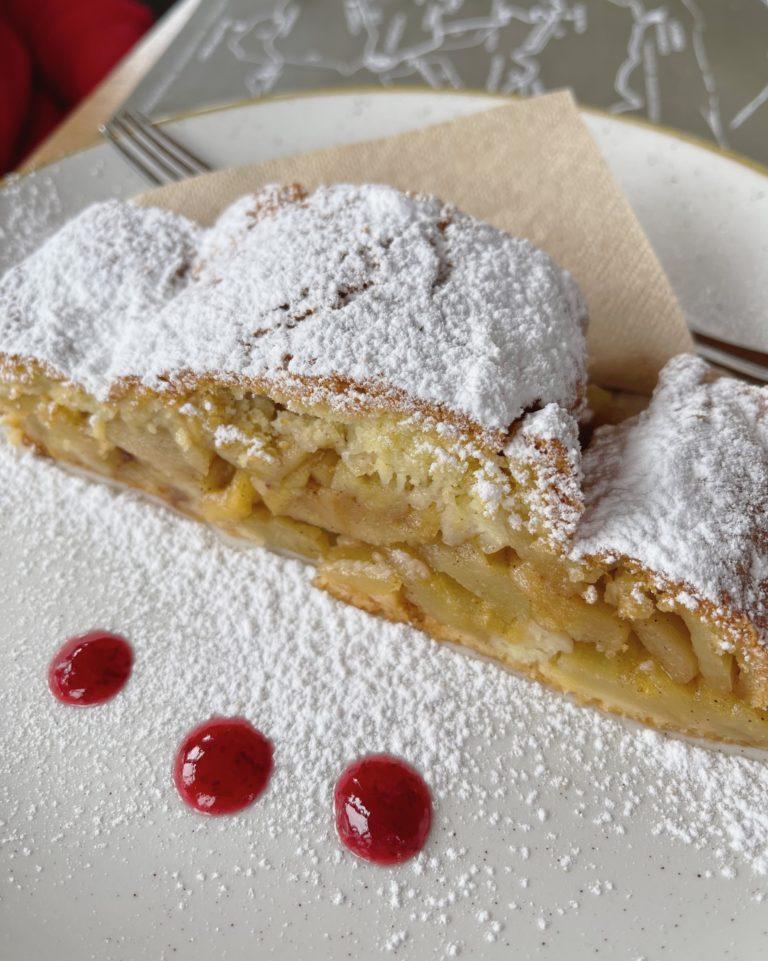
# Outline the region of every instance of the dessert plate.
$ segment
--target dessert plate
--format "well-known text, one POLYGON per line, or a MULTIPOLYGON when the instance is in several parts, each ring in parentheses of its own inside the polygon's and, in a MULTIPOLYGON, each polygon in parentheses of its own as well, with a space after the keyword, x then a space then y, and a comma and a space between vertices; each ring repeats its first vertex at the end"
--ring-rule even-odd
MULTIPOLYGON (((309 587, 309 573, 296 562, 219 543, 209 531, 127 493, 110 491, 0 446, 0 956, 6 959, 112 959, 296 957, 519 958, 741 958, 755 955, 765 936, 763 899, 768 893, 768 826, 763 816, 768 769, 761 756, 668 738, 576 706, 502 670, 337 604, 309 587), (435 794, 435 823, 424 855, 396 868, 383 870, 354 859, 335 839, 330 808, 334 781, 350 759, 379 750, 402 755, 423 773, 435 794), (245 715, 274 741, 276 773, 256 805, 231 818, 208 819, 183 807, 170 780, 175 747, 187 730, 214 714, 245 715), (127 690, 106 706, 81 710, 56 704, 45 686, 48 661, 64 638, 97 626, 129 636, 137 658, 127 690)), ((762 268, 768 248, 768 180, 761 172, 661 131, 586 112, 585 118, 647 230, 690 317, 711 333, 765 349, 768 278, 762 268)), ((377 91, 251 103, 173 121, 173 133, 217 167, 406 130, 494 105, 494 97, 377 91)), ((89 200, 132 195, 145 186, 104 145, 7 184, 0 194, 1 260, 9 264, 89 200)))

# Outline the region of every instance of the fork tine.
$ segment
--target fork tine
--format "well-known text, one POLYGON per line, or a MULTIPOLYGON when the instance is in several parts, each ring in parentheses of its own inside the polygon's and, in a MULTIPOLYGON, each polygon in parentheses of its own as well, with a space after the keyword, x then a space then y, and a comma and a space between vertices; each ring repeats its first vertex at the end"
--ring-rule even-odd
POLYGON ((142 176, 151 183, 159 186, 163 184, 164 180, 145 164, 139 151, 129 148, 127 144, 133 141, 126 141, 116 133, 111 121, 100 126, 99 131, 117 150, 130 165, 142 176))
POLYGON ((197 156, 174 140, 161 128, 153 124, 147 117, 136 111, 124 111, 123 116, 149 139, 153 141, 159 148, 163 148, 191 173, 196 174, 210 172, 210 167, 197 156))
POLYGON ((157 184, 180 180, 190 176, 206 172, 210 169, 204 162, 176 142, 163 131, 153 126, 147 118, 135 111, 123 110, 115 114, 100 130, 130 164, 152 183, 157 184))
POLYGON ((158 148, 146 135, 140 127, 134 127, 127 122, 124 115, 121 113, 114 116, 110 122, 113 129, 122 135, 123 143, 130 142, 134 151, 140 153, 145 163, 149 162, 164 175, 165 180, 175 181, 182 179, 188 175, 187 171, 176 162, 174 158, 158 148))

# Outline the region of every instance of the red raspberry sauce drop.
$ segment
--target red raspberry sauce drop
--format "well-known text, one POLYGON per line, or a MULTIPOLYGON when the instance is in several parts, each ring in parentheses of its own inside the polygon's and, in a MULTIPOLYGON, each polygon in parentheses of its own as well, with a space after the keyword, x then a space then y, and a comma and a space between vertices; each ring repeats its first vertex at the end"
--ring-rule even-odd
POLYGON ((130 676, 133 660, 133 653, 130 644, 121 636, 98 630, 71 638, 61 648, 50 663, 48 677, 50 690, 57 699, 70 705, 85 706, 100 704, 114 697, 124 686, 130 676))
POLYGON ((272 743, 243 718, 224 718, 216 717, 196 727, 183 740, 178 750, 173 770, 173 780, 182 799, 191 807, 200 812, 215 815, 234 813, 251 804, 265 789, 273 768, 272 743))
POLYGON ((429 789, 418 772, 398 758, 383 754, 364 757, 350 764, 339 778, 334 793, 334 806, 337 831, 341 842, 360 858, 384 865, 397 864, 412 857, 423 848, 430 830, 432 819, 432 803, 429 789))

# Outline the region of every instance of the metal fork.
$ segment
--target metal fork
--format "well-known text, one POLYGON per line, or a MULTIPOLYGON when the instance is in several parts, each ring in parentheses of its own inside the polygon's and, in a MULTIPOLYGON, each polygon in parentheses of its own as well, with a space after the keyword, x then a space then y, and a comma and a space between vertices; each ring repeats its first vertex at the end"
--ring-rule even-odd
POLYGON ((211 169, 205 162, 178 143, 162 130, 137 111, 123 110, 117 113, 106 123, 100 126, 99 131, 119 152, 134 169, 149 182, 157 186, 207 172, 211 169))
POLYGON ((704 359, 744 378, 760 384, 768 384, 768 353, 754 349, 746 348, 734 343, 715 338, 700 331, 692 326, 691 331, 697 351, 704 359))

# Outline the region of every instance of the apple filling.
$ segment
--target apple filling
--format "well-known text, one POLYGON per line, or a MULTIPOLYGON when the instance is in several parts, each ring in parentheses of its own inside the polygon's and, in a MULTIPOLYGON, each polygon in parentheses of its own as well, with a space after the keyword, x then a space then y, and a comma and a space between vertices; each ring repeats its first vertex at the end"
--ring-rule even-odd
POLYGON ((700 735, 768 746, 768 703, 737 646, 724 644, 724 631, 656 590, 640 572, 621 566, 609 569, 567 559, 532 522, 536 489, 523 464, 511 465, 507 456, 458 445, 438 428, 387 412, 354 415, 282 403, 231 385, 209 384, 158 394, 136 385, 105 402, 39 371, 0 385, 0 409, 11 440, 28 444, 56 459, 147 492, 235 536, 311 560, 317 567, 316 584, 340 599, 394 620, 416 624, 438 639, 460 643, 588 701, 639 720, 700 735))

